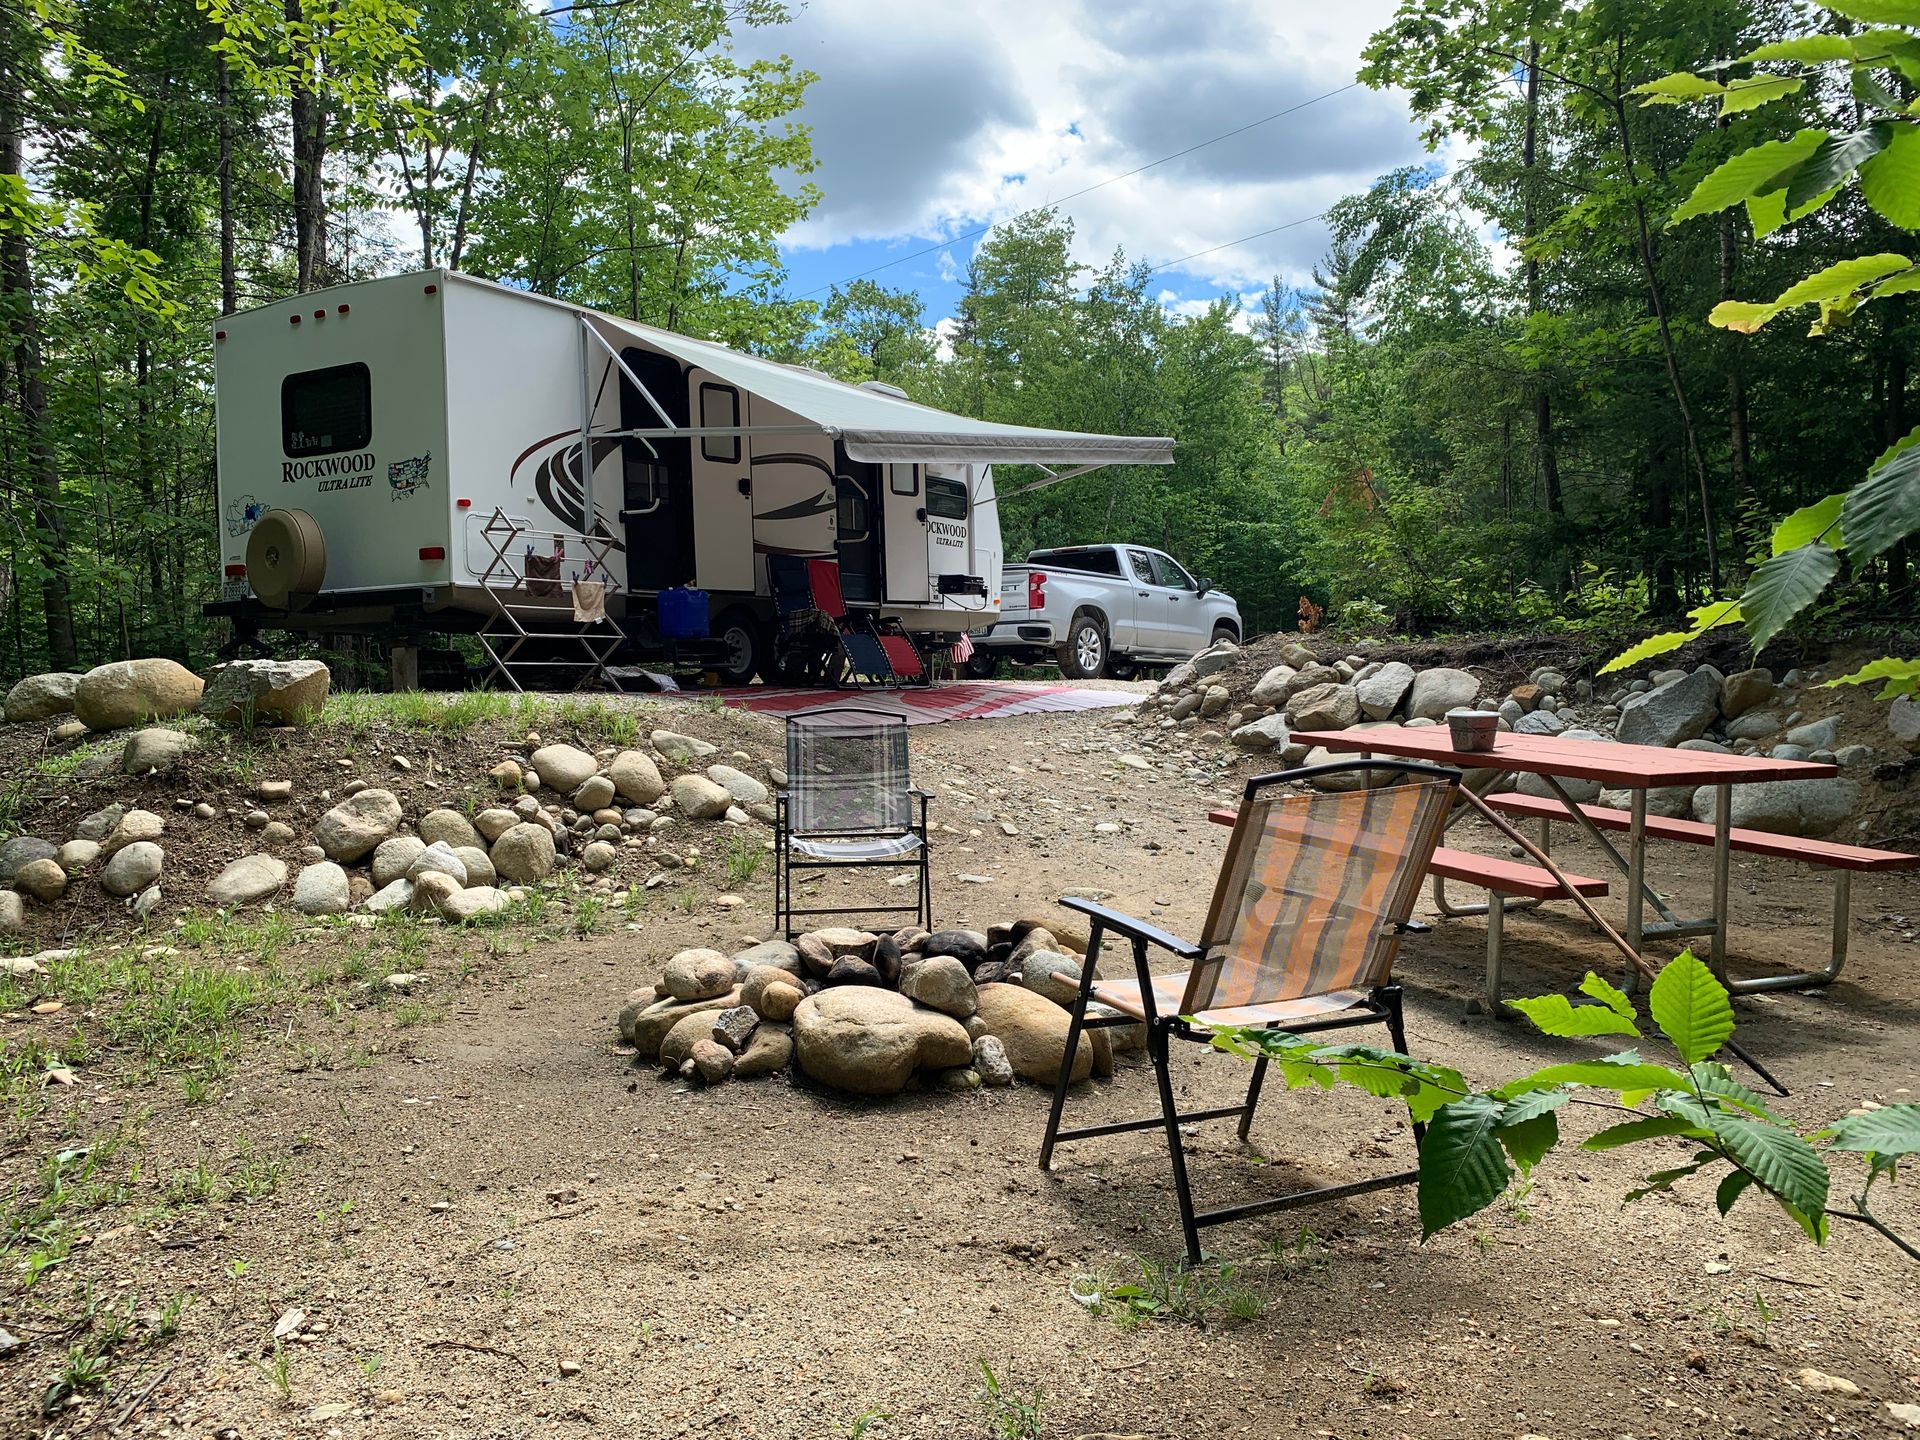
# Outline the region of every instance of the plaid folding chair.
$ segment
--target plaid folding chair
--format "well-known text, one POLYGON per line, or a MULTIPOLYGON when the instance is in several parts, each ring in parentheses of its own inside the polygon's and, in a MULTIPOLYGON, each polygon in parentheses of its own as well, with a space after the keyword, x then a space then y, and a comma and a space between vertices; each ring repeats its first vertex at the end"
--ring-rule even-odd
POLYGON ((1172 1038, 1209 1042, 1213 1026, 1257 1026, 1302 1033, 1383 1022, 1397 1051, 1405 1049, 1401 994, 1390 973, 1403 934, 1418 927, 1409 916, 1461 781, 1460 772, 1415 763, 1358 759, 1257 777, 1248 782, 1199 944, 1095 903, 1069 897, 1059 902, 1090 917, 1090 943, 1039 1161, 1047 1171, 1057 1142, 1162 1126, 1166 1135, 1189 1263, 1200 1262, 1200 1227, 1408 1183, 1418 1177, 1411 1171, 1195 1212, 1178 1128, 1183 1123, 1238 1115, 1241 1141, 1248 1133, 1269 1062, 1257 1058, 1243 1104, 1183 1113, 1177 1109, 1169 1063, 1172 1038), (1148 1055, 1157 1073, 1160 1115, 1064 1130, 1060 1128, 1076 1050, 1083 1029, 1142 1022, 1148 1027, 1148 1055), (1282 782, 1353 770, 1393 772, 1403 783, 1345 792, 1293 793, 1282 782), (1099 948, 1107 930, 1131 940, 1137 979, 1099 981, 1094 977, 1099 948), (1154 976, 1149 971, 1149 946, 1168 951, 1191 967, 1178 974, 1154 976), (1107 1008, 1089 1016, 1090 1001, 1107 1008))
POLYGON ((922 928, 931 928, 930 857, 927 822, 928 794, 910 785, 907 724, 902 717, 858 706, 835 706, 801 712, 787 722, 787 790, 778 797, 776 809, 776 921, 790 940, 797 932, 792 920, 798 916, 865 914, 913 914, 922 928), (793 874, 843 869, 911 866, 919 872, 916 904, 795 909, 792 896, 793 874))

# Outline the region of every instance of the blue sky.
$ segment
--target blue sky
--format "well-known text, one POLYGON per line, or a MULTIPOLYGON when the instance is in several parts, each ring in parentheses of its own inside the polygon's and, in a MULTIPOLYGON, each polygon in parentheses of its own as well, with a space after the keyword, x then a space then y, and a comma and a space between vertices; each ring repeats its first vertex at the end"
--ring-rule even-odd
MULTIPOLYGON (((1301 284, 1327 244, 1324 226, 1314 221, 1255 239, 1242 238, 1312 216, 1389 169, 1428 160, 1401 96, 1349 86, 1367 37, 1392 16, 1393 0, 1187 0, 969 0, 963 7, 929 0, 805 0, 787 24, 737 37, 745 54, 786 53, 817 75, 802 118, 812 127, 823 203, 784 239, 793 295, 803 294, 1037 205, 1045 204, 1283 110, 1305 108, 1068 201, 1080 261, 1102 264, 1117 245, 1153 264, 1210 252, 1159 273, 1163 297, 1174 308, 1196 308, 1223 293, 1251 295, 1274 273, 1301 284)), ((973 238, 879 271, 872 279, 922 293, 930 323, 953 313, 973 238)))

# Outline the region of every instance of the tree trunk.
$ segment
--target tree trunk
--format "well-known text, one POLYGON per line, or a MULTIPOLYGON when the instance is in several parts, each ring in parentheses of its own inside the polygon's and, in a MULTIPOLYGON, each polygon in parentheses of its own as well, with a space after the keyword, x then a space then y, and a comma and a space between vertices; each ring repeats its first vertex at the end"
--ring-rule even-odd
POLYGON ((1650 307, 1660 340, 1668 380, 1682 427, 1684 444, 1697 486, 1710 589, 1717 594, 1721 585, 1721 574, 1707 466, 1682 375, 1659 272, 1653 235, 1637 173, 1629 119, 1622 88, 1623 59, 1617 53, 1613 87, 1608 97, 1618 131, 1636 228, 1637 249, 1647 285, 1650 307))
MULTIPOLYGON (((1748 405, 1744 382, 1742 346, 1729 346, 1728 386, 1729 470, 1734 500, 1733 533, 1737 546, 1740 538, 1740 519, 1752 497, 1751 460, 1748 405)), ((1719 228, 1719 284, 1721 299, 1733 299, 1738 260, 1739 232, 1734 210, 1722 213, 1719 228)), ((1722 119, 1722 129, 1729 122, 1722 119)))
POLYGON ((217 56, 218 159, 217 164, 220 285, 220 314, 224 317, 237 311, 236 235, 233 177, 234 126, 232 115, 233 100, 229 68, 225 55, 217 56))
MULTIPOLYGON (((324 179, 327 128, 324 97, 315 86, 313 68, 319 63, 317 55, 303 51, 296 55, 289 97, 292 161, 292 192, 296 238, 297 291, 304 292, 325 284, 327 226, 324 179)), ((286 0, 285 14, 290 26, 302 23, 304 16, 304 0, 286 0)))
MULTIPOLYGON (((33 505, 49 663, 56 669, 74 669, 78 660, 73 621, 58 458, 50 431, 47 388, 28 236, 18 227, 11 227, 0 238, 0 295, 4 295, 10 357, 15 376, 29 492, 33 505)), ((25 63, 8 17, 0 21, 0 174, 21 175, 25 146, 23 84, 17 67, 25 63)))
MULTIPOLYGON (((1896 349, 1889 359, 1883 413, 1883 446, 1892 444, 1906 434, 1909 428, 1905 402, 1908 379, 1908 360, 1904 351, 1896 349)), ((1911 536, 1892 546, 1885 554, 1887 589, 1890 600, 1904 597, 1910 589, 1910 560, 1913 542, 1911 536)))
POLYGON ((485 139, 489 131, 498 89, 496 82, 489 85, 484 97, 478 124, 474 128, 469 139, 466 171, 461 188, 455 218, 454 233, 449 247, 448 266, 456 271, 461 264, 466 243, 471 200, 481 165, 485 139))
MULTIPOLYGON (((1548 376, 1542 371, 1535 374, 1533 386, 1534 437, 1546 508, 1558 530, 1565 517, 1564 494, 1558 462, 1557 441, 1548 376)), ((1537 231, 1536 200, 1536 174, 1539 79, 1539 41, 1531 36, 1528 44, 1522 160, 1523 245, 1530 251, 1537 231)), ((1542 312, 1540 269, 1538 261, 1529 253, 1523 264, 1527 309, 1530 318, 1542 312)), ((1571 570, 1561 549, 1561 538, 1556 534, 1554 541, 1559 587, 1563 593, 1572 590, 1571 570)))

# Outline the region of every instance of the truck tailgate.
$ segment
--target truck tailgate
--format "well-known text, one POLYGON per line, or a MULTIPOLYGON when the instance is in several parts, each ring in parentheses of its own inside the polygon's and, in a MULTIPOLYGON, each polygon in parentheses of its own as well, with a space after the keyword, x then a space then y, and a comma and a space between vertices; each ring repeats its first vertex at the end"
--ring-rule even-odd
POLYGON ((1000 595, 1001 601, 998 613, 1000 620, 1024 617, 1028 612, 1029 584, 1028 580, 1029 566, 1003 566, 1000 595))

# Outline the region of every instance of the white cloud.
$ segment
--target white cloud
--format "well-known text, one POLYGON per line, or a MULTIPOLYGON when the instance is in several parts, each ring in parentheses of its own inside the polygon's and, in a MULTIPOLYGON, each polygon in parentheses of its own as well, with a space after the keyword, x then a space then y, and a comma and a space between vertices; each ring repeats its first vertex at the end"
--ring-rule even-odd
MULTIPOLYGON (((751 54, 784 51, 818 75, 801 118, 813 127, 823 204, 786 238, 797 249, 860 240, 937 242, 1075 191, 1352 82, 1366 38, 1392 15, 1393 0, 1348 0, 1345 4, 1228 0, 1181 6, 1159 0, 864 0, 808 0, 789 24, 741 38, 751 54)), ((1401 96, 1356 87, 1184 157, 1068 201, 1080 259, 1099 264, 1117 247, 1152 265, 1211 250, 1162 274, 1241 292, 1277 273, 1299 283, 1327 245, 1317 221, 1233 245, 1241 238, 1316 214, 1387 170, 1426 158, 1401 96)))

